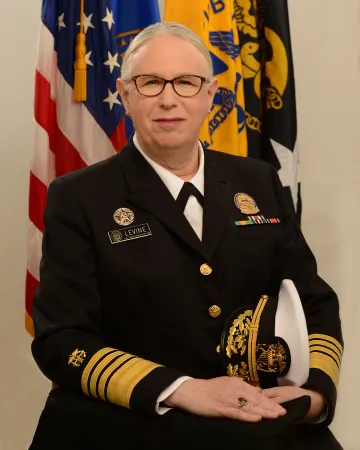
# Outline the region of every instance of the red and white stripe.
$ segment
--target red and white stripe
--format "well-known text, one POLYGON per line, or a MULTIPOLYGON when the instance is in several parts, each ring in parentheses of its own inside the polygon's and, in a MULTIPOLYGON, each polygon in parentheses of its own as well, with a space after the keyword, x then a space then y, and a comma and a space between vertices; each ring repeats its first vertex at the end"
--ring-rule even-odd
POLYGON ((110 139, 102 129, 84 105, 73 101, 73 90, 64 79, 57 67, 57 54, 54 49, 54 37, 42 22, 40 33, 38 60, 35 79, 35 100, 34 104, 35 130, 34 148, 31 160, 29 196, 29 220, 27 236, 26 312, 26 327, 29 333, 33 335, 32 312, 32 303, 39 281, 39 267, 41 256, 41 248, 42 236, 44 228, 43 217, 49 183, 56 177, 94 163, 112 156, 122 148, 125 143, 125 130, 123 121, 116 129, 110 139))

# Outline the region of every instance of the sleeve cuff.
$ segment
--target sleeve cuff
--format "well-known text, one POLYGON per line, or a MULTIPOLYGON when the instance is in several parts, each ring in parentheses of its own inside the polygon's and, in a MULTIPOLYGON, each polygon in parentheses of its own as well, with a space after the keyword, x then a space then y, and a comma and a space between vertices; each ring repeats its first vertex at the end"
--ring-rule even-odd
POLYGON ((155 407, 155 413, 162 415, 171 410, 172 408, 165 406, 160 406, 161 402, 165 400, 173 393, 186 381, 192 379, 192 377, 185 376, 181 376, 183 377, 180 377, 176 380, 170 385, 162 391, 157 399, 155 407))
POLYGON ((307 382, 303 387, 310 390, 316 390, 320 392, 324 397, 327 406, 324 411, 324 414, 321 414, 317 423, 324 423, 328 426, 332 421, 334 416, 337 396, 337 390, 335 386, 330 378, 326 373, 319 369, 310 368, 310 377, 307 382))
POLYGON ((327 418, 329 413, 329 406, 324 396, 325 404, 325 406, 323 410, 314 424, 320 424, 326 421, 327 418))
MULTIPOLYGON (((116 404, 123 407, 135 410, 153 414, 155 413, 155 405, 160 393, 177 380, 183 377, 183 373, 177 370, 165 367, 158 364, 121 351, 113 348, 105 347, 94 354, 87 363, 81 375, 81 386, 85 395, 116 404)), ((164 399, 171 394, 171 391, 164 399)))

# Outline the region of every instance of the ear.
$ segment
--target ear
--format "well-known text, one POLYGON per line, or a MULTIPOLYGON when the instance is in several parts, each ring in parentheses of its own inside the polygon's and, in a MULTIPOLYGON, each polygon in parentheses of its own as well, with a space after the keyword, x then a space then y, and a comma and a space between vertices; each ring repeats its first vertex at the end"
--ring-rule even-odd
POLYGON ((209 111, 211 110, 214 98, 215 95, 218 89, 218 79, 214 78, 210 81, 208 89, 208 106, 209 111))
POLYGON ((125 109, 127 114, 130 114, 129 107, 129 93, 125 84, 124 80, 122 78, 118 78, 120 79, 117 79, 116 86, 119 93, 121 97, 122 103, 125 109))

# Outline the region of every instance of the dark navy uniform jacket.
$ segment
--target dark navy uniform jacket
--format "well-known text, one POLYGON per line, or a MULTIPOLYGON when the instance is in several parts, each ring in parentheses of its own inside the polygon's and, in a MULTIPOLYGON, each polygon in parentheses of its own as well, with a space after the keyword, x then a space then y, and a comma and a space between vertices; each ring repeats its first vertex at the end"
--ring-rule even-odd
MULTIPOLYGON (((131 422, 141 435, 146 419, 163 425, 178 414, 184 418, 187 413, 172 411, 160 417, 154 413, 156 400, 161 392, 180 376, 187 375, 206 379, 226 375, 216 350, 226 318, 237 306, 251 304, 263 294, 277 295, 282 279, 292 279, 301 298, 307 319, 311 368, 307 386, 320 391, 325 397, 329 407, 326 425, 330 423, 334 413, 343 344, 337 295, 318 275, 315 260, 283 195, 283 189, 275 170, 268 164, 254 159, 237 157, 205 149, 205 186, 203 218, 203 237, 200 241, 168 190, 156 173, 136 149, 130 140, 121 153, 105 161, 59 178, 49 188, 46 210, 40 285, 33 306, 35 337, 32 347, 34 358, 42 371, 64 395, 107 410, 119 415, 117 432, 125 434, 131 422), (234 203, 236 193, 245 193, 255 200, 262 217, 280 219, 275 223, 235 227, 235 222, 249 220, 234 203), (118 208, 128 208, 134 213, 134 222, 127 227, 118 225, 112 216, 118 208), (219 307, 217 317, 212 317, 208 310, 213 306, 219 307), (211 273, 200 269, 205 263, 212 269, 211 273)), ((77 435, 81 427, 75 422, 71 428, 77 435)), ((190 418, 200 425, 205 418, 190 418)), ((61 417, 67 415, 65 407, 61 417)), ((91 436, 89 430, 82 435, 91 436)))

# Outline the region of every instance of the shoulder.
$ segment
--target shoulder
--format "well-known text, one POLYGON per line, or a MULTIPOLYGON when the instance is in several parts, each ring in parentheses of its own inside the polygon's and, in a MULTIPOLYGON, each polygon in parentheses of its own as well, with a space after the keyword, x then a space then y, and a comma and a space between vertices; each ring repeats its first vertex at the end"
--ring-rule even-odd
POLYGON ((56 178, 52 183, 54 185, 60 185, 72 188, 78 188, 84 185, 85 186, 89 187, 93 184, 113 176, 120 171, 119 158, 119 153, 104 160, 87 167, 79 169, 56 178))
POLYGON ((231 176, 232 174, 236 177, 245 173, 257 179, 270 178, 272 178, 275 169, 267 162, 255 158, 238 156, 225 153, 211 149, 204 150, 206 160, 217 167, 222 170, 224 174, 231 176))
POLYGON ((48 214, 58 210, 65 211, 69 215, 68 208, 80 209, 83 211, 92 211, 97 209, 105 201, 112 197, 112 191, 123 190, 123 179, 119 161, 119 153, 107 159, 89 166, 66 174, 56 178, 49 185, 46 202, 46 210, 48 214))
POLYGON ((125 170, 124 161, 128 162, 134 152, 134 145, 130 139, 121 150, 120 152, 106 159, 93 164, 87 167, 68 173, 57 178, 49 185, 49 190, 54 191, 71 192, 74 196, 86 199, 92 198, 92 199, 111 196, 113 191, 127 193, 127 187, 124 174, 125 170))

